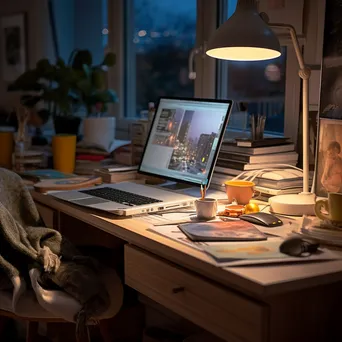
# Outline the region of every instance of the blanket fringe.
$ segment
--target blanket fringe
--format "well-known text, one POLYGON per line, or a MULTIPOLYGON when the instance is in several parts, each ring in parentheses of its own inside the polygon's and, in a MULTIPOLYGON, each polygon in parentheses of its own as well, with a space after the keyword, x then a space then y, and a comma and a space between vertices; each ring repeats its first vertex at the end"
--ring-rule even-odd
POLYGON ((60 259, 57 255, 53 253, 49 247, 45 246, 39 251, 39 256, 42 258, 43 262, 44 271, 50 273, 55 273, 59 268, 61 263, 60 259))

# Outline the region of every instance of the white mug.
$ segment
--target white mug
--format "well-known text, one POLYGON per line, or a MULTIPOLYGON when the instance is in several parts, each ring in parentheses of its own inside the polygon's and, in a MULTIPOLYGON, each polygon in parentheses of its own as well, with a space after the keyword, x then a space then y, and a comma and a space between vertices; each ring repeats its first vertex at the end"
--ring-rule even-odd
POLYGON ((198 219, 203 219, 207 220, 215 218, 216 216, 218 206, 217 205, 217 200, 212 198, 205 198, 203 199, 197 199, 195 202, 196 211, 198 219))

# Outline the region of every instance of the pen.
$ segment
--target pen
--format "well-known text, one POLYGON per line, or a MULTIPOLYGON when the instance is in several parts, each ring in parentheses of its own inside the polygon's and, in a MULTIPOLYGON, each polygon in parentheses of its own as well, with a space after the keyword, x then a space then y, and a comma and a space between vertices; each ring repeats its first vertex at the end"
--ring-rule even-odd
POLYGON ((255 134, 256 133, 255 130, 255 118, 254 114, 252 114, 251 119, 251 128, 252 140, 255 140, 256 139, 255 134))
POLYGON ((206 188, 205 184, 204 187, 202 183, 201 185, 201 190, 200 188, 201 196, 202 201, 205 197, 206 195, 206 188))

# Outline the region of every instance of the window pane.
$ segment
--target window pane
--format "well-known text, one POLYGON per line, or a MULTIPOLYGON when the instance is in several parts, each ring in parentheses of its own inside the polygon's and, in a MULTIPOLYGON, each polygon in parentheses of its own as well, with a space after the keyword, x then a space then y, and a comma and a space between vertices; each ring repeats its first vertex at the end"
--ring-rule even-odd
POLYGON ((102 19, 103 23, 102 34, 102 43, 104 48, 106 49, 108 45, 108 0, 102 0, 102 19))
POLYGON ((134 63, 134 74, 127 69, 127 77, 131 77, 130 86, 135 88, 132 93, 134 98, 130 94, 130 89, 126 88, 127 98, 127 104, 131 103, 130 110, 125 112, 127 116, 139 116, 142 110, 146 110, 149 102, 156 102, 162 96, 192 97, 194 93, 194 83, 188 79, 188 56, 195 43, 196 33, 196 0, 134 0, 133 12, 130 17, 135 20, 128 20, 128 25, 134 25, 131 35, 130 43, 131 49, 127 49, 127 62, 134 63))
MULTIPOLYGON (((221 97, 225 97, 233 100, 237 103, 233 110, 233 114, 230 121, 230 127, 241 130, 249 131, 249 120, 248 116, 252 114, 262 114, 266 115, 265 133, 284 134, 284 115, 285 93, 286 60, 287 54, 286 47, 282 47, 282 55, 274 60, 246 62, 242 61, 221 61, 221 70, 227 77, 222 77, 219 86, 221 97)), ((237 2, 236 0, 228 0, 227 19, 235 10, 237 2)))

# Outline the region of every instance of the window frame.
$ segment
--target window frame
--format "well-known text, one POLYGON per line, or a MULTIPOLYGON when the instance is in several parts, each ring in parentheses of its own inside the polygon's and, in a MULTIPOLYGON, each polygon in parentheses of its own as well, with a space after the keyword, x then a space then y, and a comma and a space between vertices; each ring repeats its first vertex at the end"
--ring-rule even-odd
MULTIPOLYGON (((125 42, 125 37, 129 32, 129 26, 127 18, 128 11, 125 11, 125 8, 133 8, 133 0, 108 0, 108 20, 109 34, 108 45, 110 50, 117 54, 117 59, 116 64, 109 72, 109 85, 116 90, 121 100, 119 104, 116 106, 114 114, 117 118, 132 121, 137 118, 124 116, 124 110, 130 110, 129 104, 127 107, 127 101, 124 101, 124 93, 129 88, 131 92, 133 82, 128 75, 128 81, 125 85, 125 73, 132 74, 132 68, 136 68, 132 60, 125 62, 126 56, 131 57, 135 55, 129 53, 130 45, 125 42)), ((196 68, 197 76, 194 81, 195 97, 205 97, 201 94, 207 93, 211 93, 210 98, 215 98, 215 93, 211 89, 214 82, 214 73, 215 65, 214 61, 204 62, 204 54, 196 56, 196 68), (205 81, 211 77, 211 86, 205 81), (202 77, 204 72, 206 79, 202 77), (203 90, 203 84, 207 84, 203 90), (211 67, 208 69, 208 63, 211 67)), ((197 0, 197 6, 196 41, 195 46, 200 46, 203 40, 208 40, 209 36, 206 27, 212 23, 211 17, 216 14, 216 7, 215 3, 211 4, 205 0, 197 0)), ((211 33, 215 30, 216 26, 212 26, 211 33)))
MULTIPOLYGON (((126 54, 129 48, 125 42, 125 37, 127 33, 127 13, 124 6, 133 6, 133 0, 108 0, 108 26, 109 30, 108 45, 110 50, 117 54, 117 58, 116 65, 109 72, 109 86, 117 92, 120 101, 111 107, 111 112, 117 119, 117 130, 127 137, 129 130, 130 123, 137 119, 133 117, 128 117, 124 115, 126 110, 130 110, 130 106, 125 99, 125 93, 135 91, 132 87, 133 80, 129 80, 125 85, 125 80, 131 77, 125 77, 125 73, 131 73, 135 65, 132 60, 125 64, 126 54)), ((287 47, 286 87, 285 92, 284 135, 291 138, 297 144, 300 113, 300 105, 301 83, 298 73, 298 64, 293 46, 291 40, 285 35, 279 36, 282 45, 287 47)), ((203 52, 195 57, 195 69, 197 76, 194 82, 195 97, 212 98, 222 98, 222 93, 218 94, 217 80, 222 80, 222 70, 216 60, 207 56, 203 52)), ((224 0, 213 1, 201 0, 197 0, 196 47, 202 47, 205 51, 206 43, 217 27, 219 16, 219 8, 228 2, 224 0)), ((305 42, 301 35, 300 40, 302 47, 305 42)))
MULTIPOLYGON (((277 36, 279 37, 280 45, 287 48, 286 68, 285 85, 285 97, 284 106, 285 110, 284 115, 284 136, 291 138, 292 141, 297 145, 299 122, 301 85, 301 81, 298 75, 298 63, 293 45, 290 36, 283 32, 277 36)), ((217 98, 222 99, 226 97, 227 91, 227 82, 225 82, 228 71, 226 66, 227 65, 218 61, 216 73, 217 81, 217 98)), ((228 11, 228 0, 219 0, 219 10, 218 23, 223 22, 226 18, 226 14, 228 11)), ((240 137, 248 137, 250 133, 243 130, 240 131, 235 128, 233 129, 227 128, 226 138, 235 138, 238 133, 240 137)), ((303 36, 299 35, 299 42, 302 48, 305 42, 303 36)))

